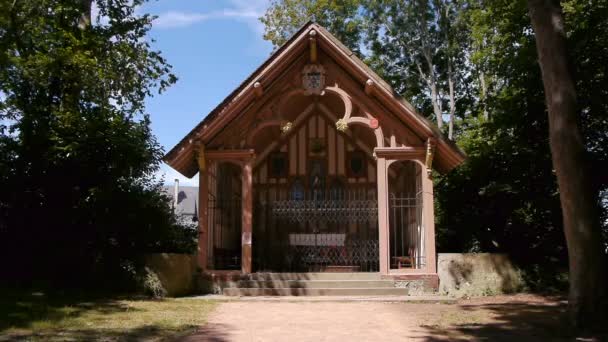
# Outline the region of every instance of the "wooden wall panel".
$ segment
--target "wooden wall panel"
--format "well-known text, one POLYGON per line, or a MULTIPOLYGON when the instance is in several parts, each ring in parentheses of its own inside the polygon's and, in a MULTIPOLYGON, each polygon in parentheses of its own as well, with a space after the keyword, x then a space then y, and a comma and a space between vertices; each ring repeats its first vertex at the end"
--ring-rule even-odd
POLYGON ((265 184, 267 181, 267 163, 263 163, 259 169, 258 174, 259 172, 259 179, 260 183, 265 184))
POLYGON ((307 145, 306 136, 306 129, 307 125, 305 123, 301 128, 298 133, 298 153, 297 157, 298 171, 298 175, 306 175, 306 149, 307 145))
POLYGON ((317 137, 316 126, 316 115, 312 115, 308 122, 308 129, 309 137, 311 138, 315 138, 317 137))
POLYGON ((323 115, 315 113, 300 124, 286 141, 275 150, 287 153, 288 161, 288 174, 287 178, 275 179, 269 177, 268 161, 262 161, 255 171, 256 184, 265 185, 280 186, 286 191, 295 177, 301 177, 306 185, 308 169, 307 162, 310 158, 325 159, 327 168, 327 187, 331 184, 333 177, 338 177, 348 184, 360 186, 376 182, 376 169, 374 160, 370 158, 367 162, 367 175, 357 178, 347 176, 347 156, 348 152, 360 149, 352 138, 337 131, 334 124, 323 115), (314 139, 320 139, 324 149, 316 152, 311 151, 310 143, 314 139))
POLYGON ((297 156, 297 135, 294 134, 290 139, 289 142, 289 176, 293 176, 297 174, 297 159, 292 156, 297 156))
POLYGON ((340 177, 345 175, 345 144, 344 139, 341 134, 338 134, 337 137, 337 173, 340 177))
POLYGON ((328 174, 332 175, 336 175, 336 163, 337 159, 336 154, 336 143, 335 139, 336 133, 334 129, 333 130, 331 126, 327 125, 327 136, 328 144, 327 142, 328 158, 328 174))

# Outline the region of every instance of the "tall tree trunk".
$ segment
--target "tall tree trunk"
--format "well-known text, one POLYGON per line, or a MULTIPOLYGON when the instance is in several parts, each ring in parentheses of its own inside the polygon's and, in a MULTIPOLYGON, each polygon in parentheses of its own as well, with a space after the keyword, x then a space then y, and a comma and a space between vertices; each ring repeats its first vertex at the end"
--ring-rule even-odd
POLYGON ((81 0, 82 12, 82 13, 79 19, 78 26, 79 30, 83 30, 85 29, 91 25, 91 16, 92 4, 92 0, 81 0))
POLYGON ((549 117, 549 135, 553 164, 557 175, 565 234, 568 248, 570 276, 569 306, 572 322, 576 328, 583 330, 605 329, 605 322, 608 312, 606 269, 606 259, 601 242, 599 215, 595 194, 591 185, 584 144, 577 122, 577 108, 575 86, 569 69, 562 12, 558 0, 528 0, 528 7, 535 34, 549 117))
POLYGON ((433 109, 437 119, 437 125, 440 130, 443 128, 443 121, 441 100, 437 89, 437 83, 434 68, 430 51, 425 47, 423 47, 423 54, 429 70, 428 74, 428 78, 427 82, 431 92, 431 100, 433 105, 433 109))
POLYGON ((481 94, 480 99, 483 109, 483 116, 486 121, 489 117, 487 107, 487 87, 485 79, 485 73, 481 70, 479 77, 481 89, 481 94))
POLYGON ((449 104, 450 108, 449 117, 448 137, 451 141, 453 138, 453 128, 454 124, 455 106, 455 100, 454 85, 452 69, 452 61, 448 56, 448 74, 449 96, 450 100, 449 104))

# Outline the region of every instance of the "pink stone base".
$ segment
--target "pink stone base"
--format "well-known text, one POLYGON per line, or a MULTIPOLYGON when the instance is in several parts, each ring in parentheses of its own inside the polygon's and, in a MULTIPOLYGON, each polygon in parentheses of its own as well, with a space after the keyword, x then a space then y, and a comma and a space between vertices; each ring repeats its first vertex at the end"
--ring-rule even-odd
POLYGON ((425 282, 426 287, 436 292, 439 288, 439 278, 437 274, 390 274, 388 275, 381 275, 381 279, 385 280, 404 281, 408 281, 421 280, 425 282))

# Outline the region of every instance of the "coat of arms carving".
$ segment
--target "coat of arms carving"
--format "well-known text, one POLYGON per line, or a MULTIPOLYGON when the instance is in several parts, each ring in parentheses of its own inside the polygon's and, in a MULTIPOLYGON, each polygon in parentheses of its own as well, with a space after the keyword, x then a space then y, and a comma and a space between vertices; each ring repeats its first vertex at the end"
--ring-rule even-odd
POLYGON ((325 86, 325 70, 321 65, 317 64, 309 64, 304 67, 302 74, 302 85, 305 91, 305 95, 309 95, 313 94, 317 95, 321 95, 323 90, 325 86))

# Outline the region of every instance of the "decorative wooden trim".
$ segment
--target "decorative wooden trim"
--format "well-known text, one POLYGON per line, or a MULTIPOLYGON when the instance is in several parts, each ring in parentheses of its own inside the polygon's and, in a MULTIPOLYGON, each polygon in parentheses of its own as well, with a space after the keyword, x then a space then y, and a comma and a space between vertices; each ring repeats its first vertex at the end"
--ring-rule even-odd
POLYGON ((260 82, 256 82, 253 84, 254 92, 257 98, 263 97, 264 91, 262 84, 260 82))
POLYGON ((369 96, 373 95, 373 92, 375 87, 375 83, 370 79, 368 79, 365 84, 365 93, 369 96))
POLYGON ((309 31, 309 36, 310 56, 310 62, 312 63, 316 63, 317 61, 317 50, 316 37, 315 39, 317 32, 313 29, 309 31))
POLYGON ((229 161, 240 161, 240 162, 252 160, 255 156, 255 151, 252 149, 245 150, 206 150, 206 160, 229 161))
POLYGON ((430 137, 427 141, 426 146, 426 154, 425 163, 427 175, 430 177, 432 174, 432 164, 435 151, 435 140, 431 138, 430 137))
POLYGON ((400 160, 421 159, 425 157, 426 153, 426 147, 384 147, 382 148, 374 148, 374 155, 378 158, 383 158, 396 160, 400 160))

